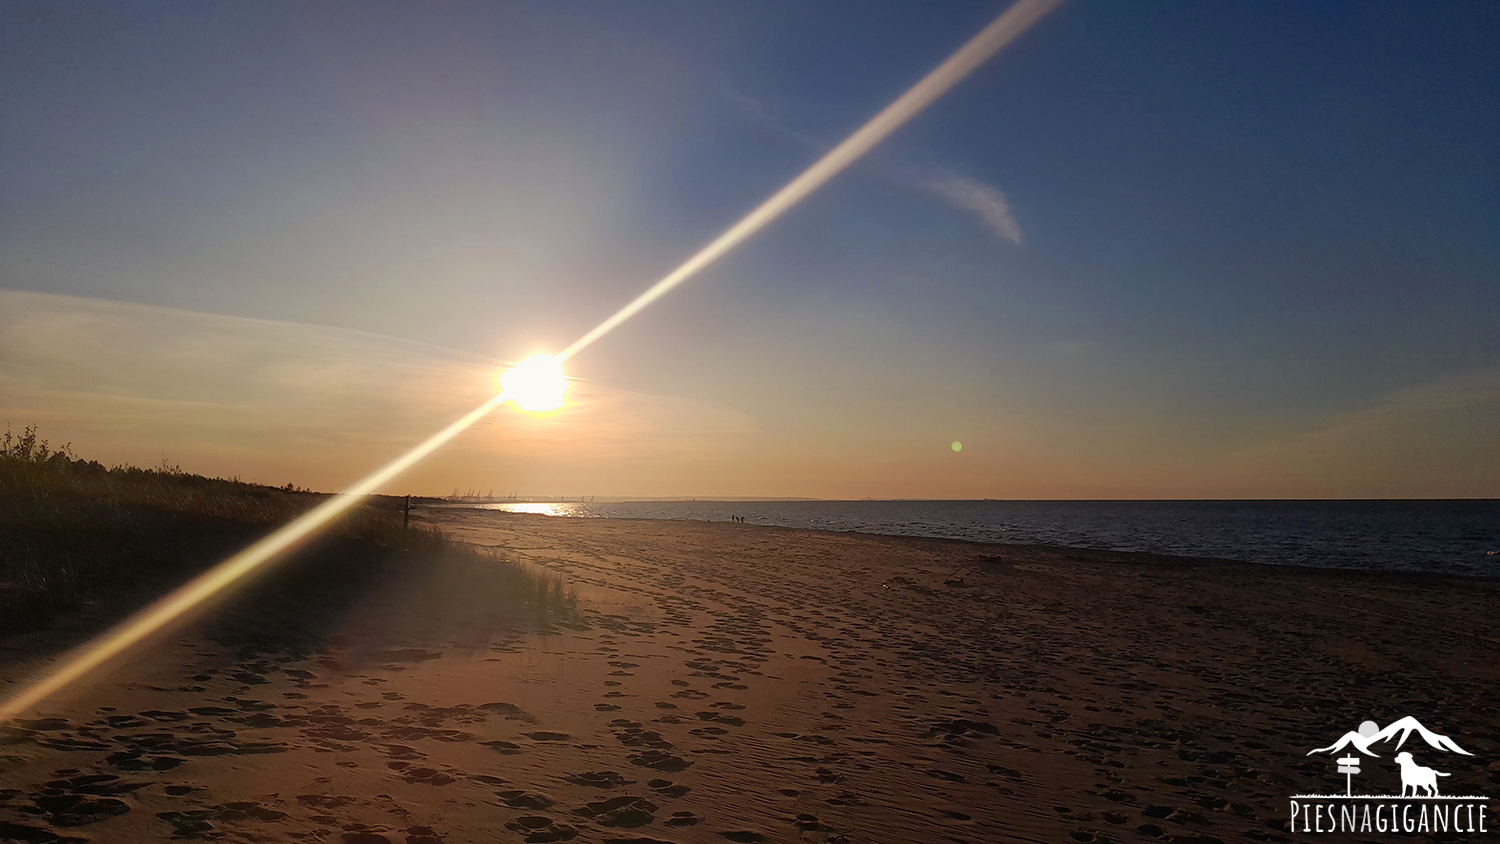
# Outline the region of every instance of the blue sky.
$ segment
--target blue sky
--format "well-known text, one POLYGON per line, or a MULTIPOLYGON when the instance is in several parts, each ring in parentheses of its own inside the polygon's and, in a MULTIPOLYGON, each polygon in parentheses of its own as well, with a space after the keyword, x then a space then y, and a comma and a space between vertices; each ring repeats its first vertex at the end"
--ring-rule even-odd
MULTIPOLYGON (((692 403, 735 433, 677 432, 693 459, 470 463, 422 477, 434 487, 499 485, 517 475, 537 493, 1037 497, 1500 495, 1500 82, 1500 9, 1481 3, 1066 4, 859 164, 752 241, 577 359, 572 372, 601 388, 692 403)), ((955 3, 583 4, 6 4, 0 39, 0 288, 353 330, 505 360, 565 346, 783 184, 990 21, 1003 4, 955 3)), ((77 362, 0 369, 6 422, 45 420, 87 453, 91 440, 120 460, 183 452, 204 472, 260 465, 229 433, 105 431, 86 409, 48 406, 42 394, 78 391, 77 362)), ((362 456, 338 466, 277 462, 297 483, 338 486, 362 456)))

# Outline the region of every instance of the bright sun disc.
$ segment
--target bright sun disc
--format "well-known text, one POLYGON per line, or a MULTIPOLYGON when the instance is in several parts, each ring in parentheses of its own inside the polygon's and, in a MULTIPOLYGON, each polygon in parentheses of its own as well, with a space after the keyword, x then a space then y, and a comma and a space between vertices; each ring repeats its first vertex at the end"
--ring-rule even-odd
POLYGON ((568 389, 568 381, 563 372, 561 362, 555 355, 537 354, 529 357, 501 375, 500 384, 502 394, 513 400, 523 409, 534 412, 553 410, 560 406, 568 389))

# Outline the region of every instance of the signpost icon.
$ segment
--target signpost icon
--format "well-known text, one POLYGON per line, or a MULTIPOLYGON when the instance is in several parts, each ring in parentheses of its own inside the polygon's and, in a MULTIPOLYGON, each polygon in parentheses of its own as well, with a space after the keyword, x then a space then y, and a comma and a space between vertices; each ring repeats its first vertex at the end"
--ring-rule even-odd
POLYGON ((1359 758, 1349 755, 1340 758, 1336 760, 1338 764, 1338 772, 1346 774, 1346 794, 1352 797, 1352 775, 1360 772, 1359 765, 1359 758))

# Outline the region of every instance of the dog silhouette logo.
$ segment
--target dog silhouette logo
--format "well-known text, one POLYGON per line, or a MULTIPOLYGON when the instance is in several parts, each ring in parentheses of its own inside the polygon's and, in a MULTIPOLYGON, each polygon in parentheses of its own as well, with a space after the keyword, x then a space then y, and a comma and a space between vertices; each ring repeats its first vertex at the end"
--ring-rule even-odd
POLYGON ((1402 787, 1401 796, 1407 796, 1409 788, 1412 796, 1416 796, 1419 789, 1425 791, 1423 796, 1438 797, 1437 777, 1448 777, 1449 773, 1440 772, 1416 764, 1410 752, 1403 752, 1394 757, 1400 766, 1402 787))

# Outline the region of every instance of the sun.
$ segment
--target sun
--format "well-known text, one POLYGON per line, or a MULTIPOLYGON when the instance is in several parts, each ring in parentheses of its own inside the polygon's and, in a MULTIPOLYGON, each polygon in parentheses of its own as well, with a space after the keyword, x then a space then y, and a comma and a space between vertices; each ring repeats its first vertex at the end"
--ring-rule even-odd
POLYGON ((554 410, 561 406, 570 384, 563 372, 561 360, 553 355, 535 353, 502 374, 499 381, 502 394, 525 410, 535 412, 554 410))

